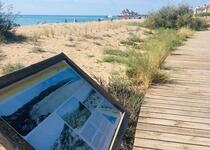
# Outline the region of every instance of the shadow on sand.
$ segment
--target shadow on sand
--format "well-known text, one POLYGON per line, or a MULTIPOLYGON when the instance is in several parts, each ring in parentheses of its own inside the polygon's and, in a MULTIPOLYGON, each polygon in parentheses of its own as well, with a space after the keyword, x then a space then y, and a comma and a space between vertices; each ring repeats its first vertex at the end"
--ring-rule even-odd
POLYGON ((28 41, 26 40, 29 38, 23 35, 16 35, 16 34, 12 32, 7 32, 9 33, 6 33, 4 41, 6 44, 16 43, 20 43, 28 41))

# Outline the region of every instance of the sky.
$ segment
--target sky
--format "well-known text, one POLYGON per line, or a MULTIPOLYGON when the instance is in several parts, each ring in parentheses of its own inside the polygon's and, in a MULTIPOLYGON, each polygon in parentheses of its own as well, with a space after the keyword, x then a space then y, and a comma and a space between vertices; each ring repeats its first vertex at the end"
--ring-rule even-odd
POLYGON ((142 14, 145 14, 149 12, 155 11, 159 9, 163 6, 170 5, 175 5, 181 3, 187 3, 193 6, 194 7, 208 3, 210 3, 210 0, 0 0, 7 4, 11 4, 13 7, 13 11, 16 13, 24 14, 45 15, 116 15, 120 13, 123 9, 127 8, 138 12, 142 14))

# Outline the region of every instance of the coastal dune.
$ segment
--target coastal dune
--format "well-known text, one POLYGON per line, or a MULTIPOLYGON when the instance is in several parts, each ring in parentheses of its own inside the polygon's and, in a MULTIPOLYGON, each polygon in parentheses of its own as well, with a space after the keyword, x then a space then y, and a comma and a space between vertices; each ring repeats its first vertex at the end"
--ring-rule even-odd
POLYGON ((136 30, 140 27, 128 25, 131 22, 137 21, 140 22, 144 20, 131 20, 124 20, 106 21, 98 22, 78 23, 56 24, 51 24, 37 25, 16 27, 13 31, 17 36, 19 36, 17 41, 14 41, 0 44, 0 53, 2 57, 0 61, 0 73, 1 77, 4 73, 3 68, 8 64, 21 64, 24 66, 28 66, 32 64, 48 58, 62 52, 64 53, 75 62, 90 75, 99 77, 108 82, 111 72, 118 71, 124 70, 124 66, 114 63, 109 63, 101 62, 101 60, 104 55, 104 49, 108 47, 112 47, 117 48, 123 51, 126 51, 127 47, 120 42, 124 40, 131 34, 138 34, 143 39, 144 35, 142 30, 136 30))

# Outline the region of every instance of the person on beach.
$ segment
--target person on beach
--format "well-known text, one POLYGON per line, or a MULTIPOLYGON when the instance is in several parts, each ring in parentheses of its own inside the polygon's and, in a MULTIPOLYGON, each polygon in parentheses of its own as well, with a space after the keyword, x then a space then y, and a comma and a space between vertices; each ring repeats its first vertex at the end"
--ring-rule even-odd
POLYGON ((75 17, 74 19, 74 23, 77 23, 77 19, 75 17))

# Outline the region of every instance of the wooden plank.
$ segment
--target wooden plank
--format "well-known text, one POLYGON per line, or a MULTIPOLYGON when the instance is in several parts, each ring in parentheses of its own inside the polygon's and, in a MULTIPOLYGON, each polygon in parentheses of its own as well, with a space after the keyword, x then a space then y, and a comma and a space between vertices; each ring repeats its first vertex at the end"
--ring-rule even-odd
POLYGON ((163 104, 157 103, 146 101, 145 101, 143 105, 143 106, 150 107, 155 107, 164 108, 173 109, 180 110, 193 111, 197 112, 210 113, 210 110, 207 108, 203 108, 188 106, 177 105, 163 104))
MULTIPOLYGON (((205 86, 203 86, 203 87, 199 85, 195 86, 191 86, 183 84, 181 85, 182 84, 177 84, 177 82, 175 87, 173 84, 168 84, 153 86, 152 90, 171 90, 176 89, 176 91, 181 91, 186 90, 191 91, 197 91, 197 90, 201 91, 201 90, 205 92, 210 92, 210 89, 205 86)), ((183 91, 185 92, 187 91, 183 91)))
POLYGON ((203 137, 210 138, 210 131, 197 129, 193 129, 177 127, 174 126, 162 125, 143 123, 139 123, 138 122, 136 130, 137 129, 138 130, 146 131, 150 131, 166 133, 177 134, 182 135, 186 135, 199 137, 203 137))
POLYGON ((210 105, 210 100, 196 99, 189 98, 175 97, 171 97, 156 95, 149 95, 149 94, 145 96, 145 98, 148 102, 148 99, 151 99, 164 100, 178 102, 186 102, 193 103, 197 103, 201 104, 200 103, 208 105, 210 105))
POLYGON ((162 93, 166 92, 164 93, 171 92, 167 94, 178 94, 182 95, 185 94, 189 94, 193 96, 201 96, 210 97, 209 89, 196 89, 182 88, 178 88, 178 86, 176 90, 176 88, 171 88, 169 86, 167 90, 167 88, 163 89, 159 88, 160 89, 155 88, 150 90, 150 92, 155 93, 162 93))
POLYGON ((198 100, 199 101, 200 100, 209 101, 209 97, 199 97, 198 99, 198 95, 196 98, 196 96, 192 97, 194 96, 185 95, 181 94, 183 95, 178 95, 174 96, 176 95, 172 96, 174 95, 169 95, 161 93, 156 94, 150 93, 148 93, 147 96, 151 97, 156 96, 170 98, 184 99, 187 100, 187 99, 198 100))
POLYGON ((155 107, 148 107, 142 106, 141 108, 141 112, 149 112, 158 113, 156 114, 161 113, 170 114, 179 115, 188 116, 195 117, 206 118, 210 118, 210 117, 209 113, 197 112, 190 111, 180 110, 163 108, 155 107))
POLYGON ((173 97, 182 98, 186 98, 190 99, 188 98, 196 99, 209 100, 209 96, 201 95, 203 94, 199 95, 199 91, 198 93, 177 93, 175 92, 167 93, 171 91, 165 91, 165 94, 163 90, 163 92, 153 92, 153 94, 150 90, 148 93, 148 95, 156 95, 160 96, 173 97))
POLYGON ((210 86, 210 82, 204 81, 203 82, 190 79, 186 79, 178 80, 177 78, 171 77, 170 78, 170 82, 172 82, 174 84, 182 84, 190 86, 194 86, 205 87, 209 88, 210 86))
POLYGON ((137 130, 136 133, 136 137, 139 138, 143 138, 156 140, 157 139, 162 141, 166 141, 182 143, 194 145, 206 146, 210 146, 210 139, 208 138, 198 137, 194 136, 182 135, 166 133, 150 131, 145 131, 137 130))
MULTIPOLYGON (((140 116, 141 117, 155 118, 164 119, 174 120, 183 121, 197 123, 206 124, 210 125, 210 119, 208 118, 201 118, 197 117, 185 116, 181 115, 169 114, 159 113, 147 112, 141 111, 140 116)), ((210 131, 210 128, 209 129, 210 131)))
POLYGON ((178 85, 177 83, 177 87, 169 87, 171 86, 165 87, 161 87, 157 88, 155 87, 149 91, 152 92, 164 92, 175 91, 171 93, 181 93, 179 94, 189 93, 193 95, 196 94, 201 93, 203 94, 198 94, 201 95, 210 96, 210 92, 209 94, 210 90, 207 88, 202 88, 198 86, 197 87, 197 88, 188 87, 184 88, 185 87, 178 86, 178 85))
POLYGON ((210 126, 209 124, 205 124, 199 123, 190 122, 175 120, 164 119, 154 118, 144 117, 140 117, 138 121, 140 123, 148 123, 160 125, 165 125, 179 127, 186 128, 197 129, 206 130, 210 131, 210 126))
POLYGON ((155 140, 140 138, 136 138, 134 144, 134 146, 141 147, 157 149, 166 150, 209 150, 210 147, 194 145, 179 143, 165 141, 155 140))
POLYGON ((182 101, 176 101, 163 99, 159 98, 161 99, 153 99, 147 98, 146 101, 147 103, 147 101, 152 102, 164 104, 166 104, 178 105, 187 106, 197 107, 204 108, 202 107, 206 108, 209 108, 210 111, 210 103, 199 103, 195 101, 194 102, 190 101, 192 102, 182 101))

